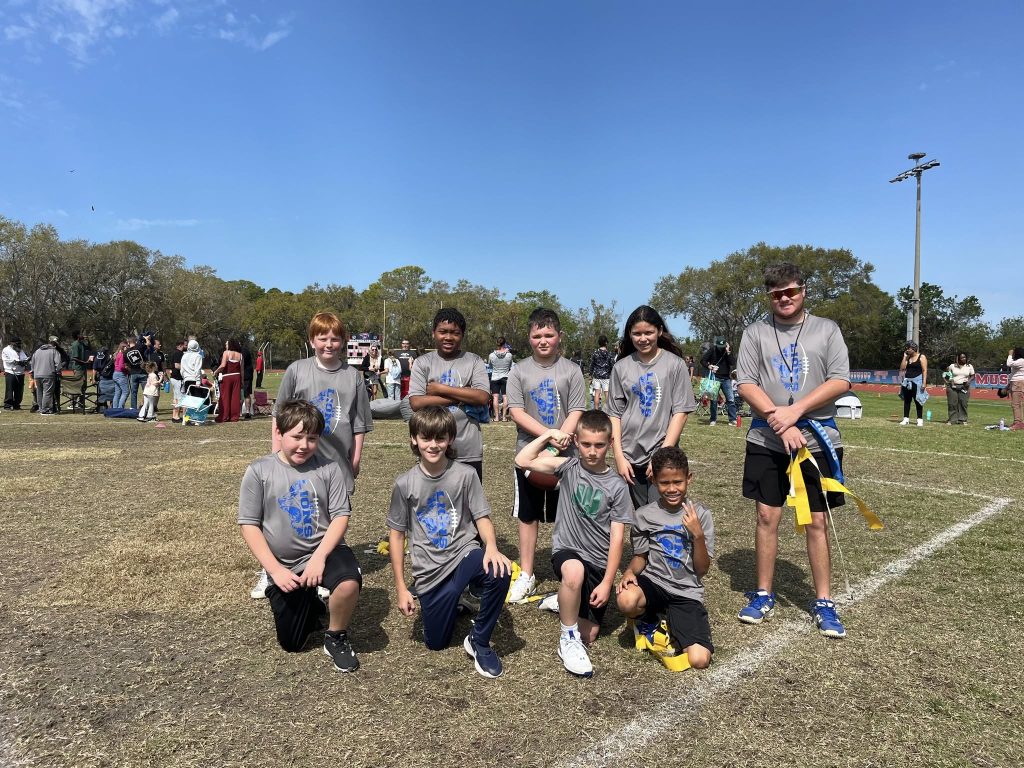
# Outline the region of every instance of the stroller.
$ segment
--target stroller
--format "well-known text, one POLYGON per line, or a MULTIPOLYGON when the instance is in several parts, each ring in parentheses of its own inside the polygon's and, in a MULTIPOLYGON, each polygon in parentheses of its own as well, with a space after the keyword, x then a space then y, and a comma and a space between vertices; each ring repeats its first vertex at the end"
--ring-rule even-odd
POLYGON ((209 387, 201 386, 197 384, 190 384, 185 395, 180 398, 179 405, 184 411, 182 419, 182 425, 200 425, 205 424, 212 405, 211 391, 209 387))

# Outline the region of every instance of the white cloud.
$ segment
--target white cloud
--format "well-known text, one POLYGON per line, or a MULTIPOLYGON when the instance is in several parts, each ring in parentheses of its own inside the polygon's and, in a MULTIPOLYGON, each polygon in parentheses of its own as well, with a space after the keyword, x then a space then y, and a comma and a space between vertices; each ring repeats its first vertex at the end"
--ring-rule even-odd
POLYGON ((117 228, 130 231, 136 231, 156 227, 179 228, 184 228, 196 226, 202 222, 198 219, 153 219, 131 218, 129 219, 119 219, 116 224, 117 228))
POLYGON ((179 12, 174 6, 170 7, 154 21, 154 25, 160 33, 165 34, 169 32, 174 27, 180 16, 179 12))
POLYGON ((99 51, 108 52, 114 50, 112 41, 144 34, 191 34, 242 45, 256 52, 265 51, 289 36, 292 31, 291 18, 283 17, 271 22, 250 13, 241 13, 227 0, 25 0, 19 3, 19 15, 11 13, 1 29, 3 41, 21 44, 30 55, 35 55, 48 44, 64 49, 79 67, 88 64, 99 51))

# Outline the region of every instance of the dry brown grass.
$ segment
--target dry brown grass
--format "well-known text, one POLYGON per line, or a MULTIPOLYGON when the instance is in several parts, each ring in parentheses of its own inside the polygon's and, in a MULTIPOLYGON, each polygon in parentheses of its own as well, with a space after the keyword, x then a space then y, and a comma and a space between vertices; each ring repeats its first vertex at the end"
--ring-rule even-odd
MULTIPOLYGON (((699 683, 701 674, 673 675, 629 649, 623 620, 613 608, 592 654, 597 673, 589 682, 566 676, 556 655, 557 619, 527 606, 505 611, 494 640, 508 671, 499 682, 478 677, 458 645, 438 654, 424 650, 416 623, 394 610, 391 572, 384 558, 368 553, 382 533, 392 479, 412 464, 402 424, 383 421, 369 438, 349 540, 364 566, 365 582, 352 633, 363 667, 356 675, 336 675, 314 642, 305 653, 288 655, 276 648, 268 605, 247 597, 256 570, 234 524, 238 484, 246 463, 269 447, 267 420, 196 429, 163 429, 90 417, 58 417, 59 426, 35 429, 29 416, 5 417, 0 528, 0 765, 165 766, 386 765, 420 766, 553 765, 568 759, 621 725, 699 683)), ((753 672, 727 694, 711 699, 629 764, 890 766, 895 764, 1005 766, 1020 764, 1021 685, 1018 545, 1022 508, 1019 502, 844 615, 850 638, 831 643, 809 633, 784 659, 753 672)), ((1020 456, 1019 443, 978 431, 959 441, 957 449, 992 460, 953 461, 928 452, 948 449, 944 432, 896 432, 880 413, 845 430, 851 444, 902 446, 920 454, 848 452, 850 480, 888 523, 883 533, 868 533, 854 511, 840 513, 840 535, 854 582, 981 506, 982 501, 939 489, 1015 495, 1020 466, 997 459, 1020 456)), ((743 627, 734 619, 752 574, 751 506, 738 495, 743 448, 737 431, 690 424, 683 440, 697 468, 696 491, 715 511, 719 553, 708 580, 708 603, 720 666, 774 629, 743 627)), ((485 486, 504 551, 516 556, 515 526, 510 518, 512 429, 490 424, 486 429, 485 486)), ((801 541, 787 529, 780 538, 779 618, 800 618, 811 593, 801 541)), ((553 587, 544 530, 538 561, 544 588, 553 587)))

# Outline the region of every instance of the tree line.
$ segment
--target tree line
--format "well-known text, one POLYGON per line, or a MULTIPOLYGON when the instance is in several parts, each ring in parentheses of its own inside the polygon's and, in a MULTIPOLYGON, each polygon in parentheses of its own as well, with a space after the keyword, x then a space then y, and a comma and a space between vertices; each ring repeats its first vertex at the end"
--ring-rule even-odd
MULTIPOLYGON (((222 280, 210 266, 188 266, 182 257, 166 255, 132 241, 93 242, 61 239, 52 224, 26 225, 0 216, 0 339, 20 336, 28 347, 52 334, 66 339, 74 329, 88 332, 96 344, 108 344, 143 330, 152 330, 168 344, 191 333, 197 335, 205 348, 220 349, 227 338, 271 344, 275 366, 306 355, 306 326, 311 315, 325 309, 339 314, 350 333, 373 333, 395 348, 404 337, 416 348, 432 348, 431 319, 442 306, 456 306, 468 318, 466 348, 485 355, 502 335, 519 355, 527 352, 527 317, 538 305, 559 312, 564 330, 563 352, 589 355, 601 334, 617 341, 623 319, 616 302, 569 308, 548 290, 520 292, 507 299, 499 290, 462 279, 453 284, 430 278, 421 267, 407 266, 386 272, 361 292, 348 285, 314 283, 300 292, 266 289, 248 280, 222 280)), ((850 251, 799 245, 776 247, 760 243, 699 268, 691 267, 657 281, 649 302, 667 316, 679 315, 690 326, 691 336, 680 340, 685 353, 699 355, 701 344, 721 334, 738 346, 743 327, 767 312, 761 276, 764 265, 782 259, 798 264, 808 277, 808 307, 817 314, 835 319, 843 329, 854 368, 891 368, 897 365, 904 340, 911 289, 890 296, 871 281, 873 266, 856 258, 850 251)), ((983 308, 976 297, 948 297, 940 286, 922 284, 921 346, 937 366, 964 350, 979 368, 998 368, 1009 347, 1024 344, 1024 317, 1006 318, 995 327, 982 322, 983 308)))

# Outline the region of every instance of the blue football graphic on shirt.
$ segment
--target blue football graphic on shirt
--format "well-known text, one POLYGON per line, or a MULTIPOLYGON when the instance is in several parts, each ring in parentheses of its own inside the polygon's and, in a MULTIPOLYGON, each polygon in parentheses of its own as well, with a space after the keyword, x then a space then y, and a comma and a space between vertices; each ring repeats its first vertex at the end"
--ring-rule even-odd
POLYGON ((448 547, 454 534, 458 521, 458 516, 446 493, 442 490, 438 490, 429 497, 424 505, 416 511, 416 517, 423 527, 433 545, 441 550, 448 547))
POLYGON ((318 513, 318 507, 315 494, 311 494, 305 487, 309 484, 303 479, 289 485, 289 495, 278 498, 278 505, 288 516, 291 527, 298 536, 305 539, 311 538, 315 532, 318 513))
POLYGON ((787 391, 794 394, 800 391, 803 376, 807 363, 807 357, 799 355, 796 343, 789 345, 782 349, 780 354, 772 356, 771 360, 772 366, 778 374, 780 382, 787 391))
POLYGON ((336 390, 331 388, 322 391, 314 398, 313 403, 323 415, 325 424, 323 435, 330 435, 335 425, 335 413, 338 408, 338 404, 336 396, 336 390))
POLYGON ((654 372, 649 372, 640 376, 637 381, 631 388, 632 393, 637 397, 641 414, 646 418, 651 417, 655 411, 661 395, 660 388, 657 378, 654 372))
POLYGON ((678 570, 682 568, 687 549, 688 537, 682 525, 665 526, 665 528, 654 537, 664 554, 666 561, 671 569, 678 570))
POLYGON ((530 390, 530 398, 537 405, 539 420, 546 426, 555 427, 559 408, 559 398, 552 379, 546 378, 540 382, 535 389, 530 390))

